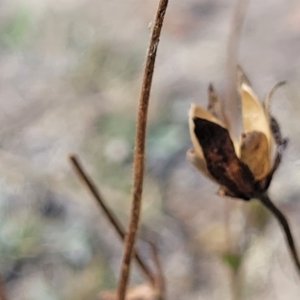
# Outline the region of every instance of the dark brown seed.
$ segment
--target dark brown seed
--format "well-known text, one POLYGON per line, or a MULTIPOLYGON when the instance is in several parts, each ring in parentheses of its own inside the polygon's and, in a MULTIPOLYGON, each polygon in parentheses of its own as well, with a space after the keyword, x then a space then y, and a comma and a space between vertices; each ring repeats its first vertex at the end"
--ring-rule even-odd
POLYGON ((255 193, 255 181, 253 175, 247 165, 244 164, 236 155, 228 130, 217 124, 204 119, 195 117, 193 120, 195 125, 194 131, 199 143, 202 148, 204 156, 206 160, 207 168, 210 173, 216 180, 219 184, 226 187, 230 196, 244 199, 245 200, 250 200, 255 193))

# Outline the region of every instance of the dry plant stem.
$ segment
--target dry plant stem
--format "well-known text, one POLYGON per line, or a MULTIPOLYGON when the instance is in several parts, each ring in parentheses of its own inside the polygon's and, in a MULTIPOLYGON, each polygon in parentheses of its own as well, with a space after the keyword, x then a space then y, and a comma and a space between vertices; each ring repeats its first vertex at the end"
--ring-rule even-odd
POLYGON ((4 286, 3 285, 3 281, 1 277, 0 280, 0 300, 7 300, 7 298, 5 294, 4 286))
MULTIPOLYGON (((234 11, 229 34, 227 45, 227 52, 226 73, 227 83, 226 100, 224 109, 225 113, 225 120, 238 120, 239 112, 239 106, 237 100, 236 88, 237 82, 237 72, 236 67, 238 64, 238 57, 239 43, 241 35, 243 24, 247 10, 248 0, 237 0, 234 11)), ((239 124, 229 124, 231 130, 236 138, 239 137, 239 124)))
POLYGON ((231 235, 230 221, 232 213, 233 209, 234 210, 236 203, 231 200, 233 199, 225 197, 224 206, 224 220, 226 231, 226 243, 227 249, 231 251, 235 251, 235 244, 233 240, 232 233, 231 235))
MULTIPOLYGON (((235 213, 236 209, 237 209, 239 204, 235 202, 230 198, 224 198, 228 201, 225 202, 224 212, 225 216, 226 239, 227 248, 229 252, 233 253, 237 253, 238 249, 237 244, 235 240, 235 238, 232 233, 232 228, 230 227, 231 219, 232 214, 235 213)), ((243 299, 242 291, 243 277, 240 267, 236 270, 230 269, 230 285, 231 299, 234 300, 239 300, 243 299)))
POLYGON ((163 272, 161 264, 158 253, 157 244, 152 242, 151 244, 153 260, 156 268, 157 273, 156 278, 156 288, 157 288, 159 292, 159 296, 158 300, 164 300, 166 299, 165 292, 165 281, 163 272))
MULTIPOLYGON (((233 121, 237 122, 239 113, 239 106, 236 100, 236 67, 238 64, 238 57, 239 43, 241 35, 243 24, 247 10, 248 0, 237 0, 235 5, 230 27, 230 29, 227 44, 227 57, 226 68, 227 86, 225 102, 223 107, 224 113, 225 122, 227 126, 236 137, 239 135, 238 124, 232 123, 233 121), (229 120, 231 120, 231 124, 230 124, 229 120)), ((235 247, 233 244, 230 231, 230 218, 235 205, 231 200, 226 201, 225 208, 225 223, 227 234, 227 239, 228 249, 233 252, 235 247)))
POLYGON ((291 232, 289 224, 286 218, 283 214, 274 204, 270 199, 267 194, 263 194, 263 195, 258 196, 258 198, 263 205, 271 212, 278 221, 280 224, 284 232, 287 243, 292 257, 297 270, 299 275, 300 275, 300 263, 298 253, 295 244, 293 236, 291 232))
MULTIPOLYGON (((239 45, 243 24, 247 10, 248 0, 237 0, 235 6, 230 28, 227 46, 227 55, 226 70, 227 86, 225 102, 223 109, 224 119, 227 126, 231 131, 235 138, 239 139, 240 130, 240 121, 238 117, 240 108, 237 101, 236 84, 237 86, 237 72, 236 67, 238 64, 238 57, 239 45), (228 120, 232 120, 230 124, 228 120)), ((231 235, 229 223, 232 209, 232 204, 227 202, 225 209, 225 225, 227 229, 227 241, 230 251, 234 251, 235 247, 231 235)), ((231 275, 231 287, 233 300, 238 300, 241 298, 240 287, 240 277, 238 281, 236 281, 237 275, 234 271, 231 275)))
POLYGON ((168 3, 168 0, 160 0, 157 11, 151 35, 149 47, 147 53, 146 62, 140 96, 139 103, 136 130, 133 169, 133 195, 131 211, 128 229, 126 236, 119 280, 117 295, 118 300, 125 300, 130 270, 130 266, 139 223, 142 199, 144 168, 145 143, 147 119, 148 106, 152 81, 159 40, 164 18, 168 3))
MULTIPOLYGON (((123 241, 125 240, 125 230, 119 220, 109 208, 106 204, 102 196, 97 187, 90 177, 88 176, 81 163, 78 157, 73 154, 69 154, 69 159, 77 175, 96 201, 107 218, 108 220, 115 230, 120 239, 123 241)), ((135 249, 134 252, 134 257, 142 272, 145 277, 150 283, 153 287, 156 283, 156 281, 152 273, 148 267, 143 261, 141 257, 135 249)))
POLYGON ((231 292, 232 300, 241 300, 243 296, 242 295, 241 279, 241 275, 239 271, 240 270, 232 270, 231 275, 231 292))

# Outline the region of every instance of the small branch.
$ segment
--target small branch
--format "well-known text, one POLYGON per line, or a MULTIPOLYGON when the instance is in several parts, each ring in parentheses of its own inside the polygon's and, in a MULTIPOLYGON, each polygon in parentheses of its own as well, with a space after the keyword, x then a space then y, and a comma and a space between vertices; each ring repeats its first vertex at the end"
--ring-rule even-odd
POLYGON ((241 287, 243 278, 240 273, 241 270, 240 269, 238 270, 231 270, 231 292, 232 300, 239 300, 243 299, 242 286, 241 287))
POLYGON ((6 294, 5 291, 3 281, 1 277, 0 280, 0 300, 7 300, 6 294))
MULTIPOLYGON (((239 116, 239 106, 237 102, 237 95, 236 91, 237 79, 237 71, 238 59, 239 43, 246 13, 247 10, 248 0, 237 0, 235 6, 232 19, 227 45, 227 51, 226 74, 227 82, 226 101, 224 109, 225 116, 225 120, 238 120, 234 122, 239 122, 238 116, 239 116)), ((236 124, 229 124, 230 129, 233 133, 235 137, 239 137, 239 132, 240 134, 238 123, 236 124)))
POLYGON ((155 63, 159 40, 164 18, 169 0, 160 0, 157 11, 148 49, 139 103, 136 130, 133 169, 133 195, 131 212, 128 230, 125 240, 124 250, 118 287, 118 300, 123 300, 125 299, 129 276, 130 270, 130 266, 139 223, 142 199, 144 168, 145 142, 148 106, 152 81, 155 63))
POLYGON ((263 194, 258 197, 258 198, 261 202, 274 216, 277 219, 281 226, 284 232, 287 243, 292 257, 297 270, 299 275, 300 275, 300 263, 298 253, 295 244, 293 236, 291 232, 289 224, 286 218, 283 214, 274 204, 270 199, 267 194, 263 194))
MULTIPOLYGON (((107 218, 108 220, 115 230, 120 239, 124 242, 125 238, 125 230, 119 220, 109 208, 106 204, 102 196, 97 187, 90 177, 88 176, 81 163, 78 157, 74 154, 70 154, 69 159, 72 165, 74 170, 78 177, 96 201, 107 218)), ((145 277, 150 283, 153 287, 155 284, 155 279, 152 273, 148 267, 143 261, 141 257, 135 249, 134 252, 134 257, 142 272, 145 277)))
POLYGON ((161 264, 158 253, 157 244, 153 242, 151 242, 150 245, 151 245, 153 261, 155 265, 156 269, 156 287, 159 293, 159 300, 164 300, 166 299, 165 292, 165 281, 163 272, 161 264))
MULTIPOLYGON (((238 64, 239 42, 240 42, 243 25, 247 9, 248 0, 236 0, 233 14, 231 22, 229 34, 227 42, 226 73, 227 84, 226 89, 225 101, 222 108, 223 112, 223 118, 227 127, 231 132, 235 139, 239 140, 241 119, 239 118, 240 114, 240 105, 238 104, 237 93, 237 86, 238 80, 248 81, 248 79, 242 71, 238 64)), ((233 241, 232 235, 230 229, 230 218, 233 210, 232 209, 233 204, 226 202, 225 211, 225 224, 227 235, 227 242, 228 250, 233 252, 234 254, 236 246, 233 241)), ((236 270, 231 270, 231 283, 232 299, 236 300, 241 299, 241 294, 240 285, 241 277, 236 270)))

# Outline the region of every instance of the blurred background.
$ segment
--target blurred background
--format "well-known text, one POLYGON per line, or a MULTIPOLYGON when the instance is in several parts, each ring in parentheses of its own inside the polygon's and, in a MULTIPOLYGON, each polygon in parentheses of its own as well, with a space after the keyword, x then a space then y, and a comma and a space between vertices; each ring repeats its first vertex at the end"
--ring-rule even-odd
MULTIPOLYGON (((97 183, 104 197, 123 223, 127 224, 130 206, 131 168, 136 111, 144 60, 152 21, 158 1, 151 0, 1 0, 0 5, 0 265, 0 270, 9 299, 28 300, 57 300, 96 299, 101 291, 115 288, 121 260, 122 246, 110 225, 73 173, 67 158, 69 152, 76 152, 97 183)), ((277 222, 258 206, 245 206, 241 203, 216 196, 217 187, 198 173, 185 159, 185 152, 191 146, 187 123, 187 113, 191 101, 205 106, 208 83, 213 82, 222 96, 226 85, 226 46, 235 0, 170 0, 159 48, 150 105, 147 146, 147 167, 145 183, 142 223, 138 247, 149 264, 151 255, 147 239, 156 238, 166 279, 169 299, 232 299, 232 289, 242 289, 245 299, 299 299, 300 285, 277 222), (235 257, 229 256, 227 246, 228 227, 235 249, 235 257), (229 226, 226 225, 226 209, 232 207, 229 226)), ((299 123, 300 101, 300 5, 298 0, 252 0, 249 5, 242 36, 239 61, 250 78, 257 93, 261 98, 276 81, 287 80, 288 84, 275 94, 272 104, 272 110, 290 142, 282 163, 271 185, 270 195, 288 217, 300 250, 300 128, 299 123)), ((132 284, 143 282, 140 273, 133 268, 132 284)))

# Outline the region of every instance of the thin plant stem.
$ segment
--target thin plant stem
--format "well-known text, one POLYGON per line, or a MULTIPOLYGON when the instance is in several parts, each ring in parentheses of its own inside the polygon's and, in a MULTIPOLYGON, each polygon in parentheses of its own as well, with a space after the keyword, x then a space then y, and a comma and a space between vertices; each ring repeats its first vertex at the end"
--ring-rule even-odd
POLYGON ((231 270, 231 294, 232 300, 241 300, 242 298, 242 292, 241 281, 240 272, 240 268, 237 270, 231 270))
POLYGON ((147 52, 146 61, 139 102, 136 130, 134 155, 133 164, 133 181, 132 204, 128 230, 125 240, 123 255, 118 286, 117 295, 117 300, 125 300, 130 271, 131 260, 134 250, 134 246, 137 234, 139 223, 142 200, 144 169, 145 143, 147 119, 148 106, 156 57, 161 31, 168 3, 168 0, 160 0, 157 11, 151 35, 149 47, 147 52))
POLYGON ((2 278, 0 278, 0 300, 7 300, 7 299, 4 287, 2 278))
POLYGON ((283 213, 279 210, 271 200, 267 194, 262 194, 257 197, 260 201, 274 216, 280 224, 284 232, 287 244, 291 255, 298 273, 300 276, 300 265, 299 256, 297 251, 292 233, 288 222, 286 218, 283 213))
MULTIPOLYGON (((227 55, 226 68, 227 88, 224 106, 222 108, 223 114, 223 118, 227 127, 230 129, 234 137, 238 139, 240 132, 239 127, 241 121, 238 117, 239 115, 239 106, 237 102, 237 95, 236 91, 237 81, 237 74, 238 58, 239 44, 244 21, 248 4, 248 0, 236 0, 236 2, 231 22, 229 34, 227 42, 227 55)), ((227 244, 229 251, 235 252, 235 247, 230 228, 230 222, 233 206, 230 202, 226 202, 224 211, 225 215, 225 223, 227 234, 227 244)), ((241 300, 241 280, 237 274, 238 271, 232 270, 231 279, 231 284, 232 300, 241 300)))
MULTIPOLYGON (((69 159, 75 172, 80 180, 84 185, 96 201, 103 212, 107 218, 109 222, 115 230, 120 239, 124 242, 125 238, 125 230, 123 226, 119 220, 113 212, 107 205, 99 190, 96 185, 93 181, 87 174, 78 157, 74 154, 70 154, 69 159)), ((156 280, 148 266, 145 264, 137 250, 135 248, 134 253, 134 257, 144 276, 149 281, 152 286, 155 286, 156 280)))
POLYGON ((227 50, 226 73, 227 83, 226 100, 224 110, 224 117, 228 126, 235 137, 239 137, 239 124, 229 124, 229 120, 235 120, 235 122, 241 122, 238 118, 239 114, 239 106, 237 102, 236 86, 237 84, 237 72, 238 58, 239 44, 248 4, 248 0, 237 0, 235 6, 230 28, 227 44, 227 50))
MULTIPOLYGON (((236 242, 236 238, 233 234, 232 229, 230 226, 232 214, 238 209, 239 203, 234 203, 231 198, 227 198, 225 204, 224 210, 225 218, 226 239, 227 249, 228 253, 233 254, 241 253, 240 250, 236 242)), ((243 278, 240 266, 236 268, 230 267, 230 291, 232 300, 239 300, 243 299, 242 288, 243 278)))
POLYGON ((166 299, 165 286, 165 280, 163 271, 160 259, 159 258, 158 252, 157 245, 155 242, 151 242, 150 245, 151 245, 152 253, 152 257, 154 264, 155 265, 157 274, 156 275, 156 287, 158 291, 158 300, 164 300, 166 299))

